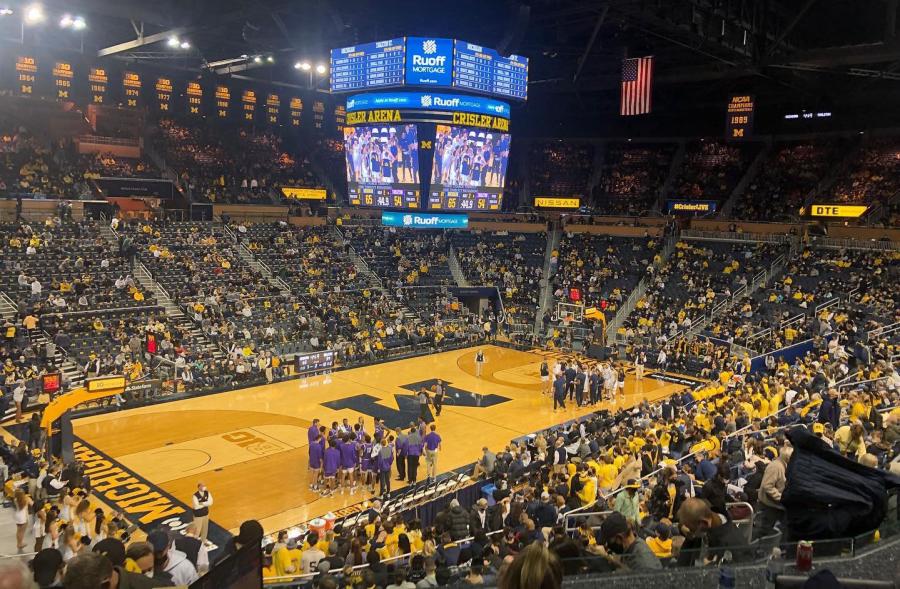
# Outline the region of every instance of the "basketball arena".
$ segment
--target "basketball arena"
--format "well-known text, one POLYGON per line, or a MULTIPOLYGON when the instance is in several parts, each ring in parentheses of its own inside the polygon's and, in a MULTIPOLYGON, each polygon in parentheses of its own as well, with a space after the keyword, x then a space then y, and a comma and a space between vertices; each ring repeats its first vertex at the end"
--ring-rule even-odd
POLYGON ((583 0, 428 3, 389 0, 377 7, 351 2, 166 3, 18 0, 0 6, 0 458, 6 525, 0 537, 0 586, 13 588, 122 589, 139 587, 404 589, 479 585, 507 589, 575 587, 896 587, 900 582, 900 311, 900 89, 896 2, 588 2, 583 0))

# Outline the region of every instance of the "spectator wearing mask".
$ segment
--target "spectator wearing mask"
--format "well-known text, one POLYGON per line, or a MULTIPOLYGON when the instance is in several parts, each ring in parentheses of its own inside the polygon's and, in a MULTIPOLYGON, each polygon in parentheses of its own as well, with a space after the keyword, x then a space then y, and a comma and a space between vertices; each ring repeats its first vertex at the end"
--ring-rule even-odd
POLYGON ((167 531, 163 530, 156 530, 148 534, 147 540, 154 548, 154 578, 166 576, 176 585, 189 585, 199 578, 196 569, 190 562, 185 554, 174 547, 172 540, 167 531))

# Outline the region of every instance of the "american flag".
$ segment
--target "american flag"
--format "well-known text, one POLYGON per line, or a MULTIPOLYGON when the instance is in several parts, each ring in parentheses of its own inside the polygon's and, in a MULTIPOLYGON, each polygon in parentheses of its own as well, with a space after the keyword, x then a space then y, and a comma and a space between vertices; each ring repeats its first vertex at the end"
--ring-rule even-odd
POLYGON ((653 64, 653 56, 623 59, 622 76, 621 103, 620 115, 624 116, 644 114, 651 112, 651 99, 653 64))

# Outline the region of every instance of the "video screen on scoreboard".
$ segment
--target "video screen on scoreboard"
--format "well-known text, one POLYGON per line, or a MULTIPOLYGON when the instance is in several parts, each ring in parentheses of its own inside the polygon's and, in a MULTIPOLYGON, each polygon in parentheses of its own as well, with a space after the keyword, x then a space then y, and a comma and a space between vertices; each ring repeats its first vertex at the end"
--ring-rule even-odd
POLYGON ((437 125, 428 209, 436 210, 500 210, 505 183, 511 137, 506 133, 474 128, 443 125, 437 125))
POLYGON ((413 124, 397 125, 369 125, 344 128, 345 153, 348 187, 348 200, 351 205, 384 208, 418 209, 420 200, 418 142, 417 126, 413 124))

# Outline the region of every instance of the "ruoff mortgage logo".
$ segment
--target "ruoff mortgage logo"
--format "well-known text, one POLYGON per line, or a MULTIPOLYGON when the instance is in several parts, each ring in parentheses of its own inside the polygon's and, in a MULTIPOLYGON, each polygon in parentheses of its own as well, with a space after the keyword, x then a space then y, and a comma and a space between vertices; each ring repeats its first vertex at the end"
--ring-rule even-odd
POLYGON ((427 108, 432 106, 433 102, 432 96, 425 94, 427 95, 422 95, 420 99, 421 106, 427 108))
POLYGON ((402 220, 402 224, 405 226, 409 226, 413 224, 413 216, 408 214, 403 216, 402 220))
POLYGON ((407 38, 406 83, 414 85, 440 85, 449 86, 451 82, 451 66, 453 50, 453 41, 448 39, 432 38, 407 38))

